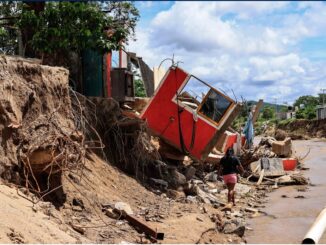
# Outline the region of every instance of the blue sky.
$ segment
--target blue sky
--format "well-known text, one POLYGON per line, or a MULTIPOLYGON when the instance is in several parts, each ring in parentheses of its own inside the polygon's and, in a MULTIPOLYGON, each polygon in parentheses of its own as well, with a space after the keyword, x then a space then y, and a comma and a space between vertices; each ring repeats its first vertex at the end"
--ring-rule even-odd
MULTIPOLYGON (((319 93, 321 88, 326 88, 326 2, 320 2, 195 2, 178 2, 138 1, 134 3, 140 11, 141 17, 136 30, 136 41, 131 41, 127 49, 136 53, 144 59, 151 67, 158 66, 164 58, 170 58, 174 55, 176 61, 182 61, 182 68, 206 81, 212 85, 225 91, 232 97, 233 90, 238 98, 243 97, 248 100, 263 98, 266 101, 293 102, 298 96, 319 93)), ((170 65, 165 62, 166 68, 170 65)))

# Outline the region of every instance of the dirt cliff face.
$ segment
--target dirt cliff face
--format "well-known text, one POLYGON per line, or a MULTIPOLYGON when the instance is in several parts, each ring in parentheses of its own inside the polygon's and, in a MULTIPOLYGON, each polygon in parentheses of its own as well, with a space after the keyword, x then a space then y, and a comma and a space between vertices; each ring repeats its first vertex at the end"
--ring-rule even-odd
POLYGON ((297 120, 289 122, 285 124, 278 125, 278 129, 284 130, 290 137, 294 139, 315 138, 325 138, 326 136, 326 119, 322 119, 324 120, 297 120))
POLYGON ((33 60, 24 59, 15 57, 0 56, 0 131, 1 135, 0 154, 0 176, 9 181, 32 188, 40 190, 36 180, 37 176, 32 176, 34 180, 29 181, 32 175, 42 172, 48 173, 58 171, 63 158, 70 156, 69 161, 70 165, 77 164, 78 160, 74 158, 71 154, 80 153, 80 148, 78 142, 74 143, 72 135, 76 135, 69 94, 68 79, 69 72, 64 68, 44 66, 39 64, 33 60))

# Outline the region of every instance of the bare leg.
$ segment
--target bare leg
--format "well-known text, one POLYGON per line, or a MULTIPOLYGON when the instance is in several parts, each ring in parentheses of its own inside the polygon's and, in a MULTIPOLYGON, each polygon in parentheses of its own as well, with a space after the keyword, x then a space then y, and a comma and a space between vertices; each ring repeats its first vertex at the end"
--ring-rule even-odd
POLYGON ((236 205, 235 202, 235 190, 233 190, 232 193, 232 200, 234 207, 236 205))
POLYGON ((228 203, 233 202, 233 204, 235 204, 234 199, 234 190, 235 184, 233 183, 229 183, 227 184, 228 192, 228 203))

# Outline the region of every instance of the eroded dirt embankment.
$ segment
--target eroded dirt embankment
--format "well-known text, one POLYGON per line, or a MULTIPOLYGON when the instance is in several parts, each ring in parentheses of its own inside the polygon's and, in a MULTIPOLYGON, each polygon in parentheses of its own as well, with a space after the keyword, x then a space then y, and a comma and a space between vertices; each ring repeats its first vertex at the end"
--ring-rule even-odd
MULTIPOLYGON (((299 139, 320 138, 326 138, 326 119, 320 120, 309 120, 299 119, 283 124, 279 124, 277 128, 278 130, 285 131, 286 134, 293 139, 299 139)), ((278 134, 282 134, 282 132, 275 132, 278 134)))

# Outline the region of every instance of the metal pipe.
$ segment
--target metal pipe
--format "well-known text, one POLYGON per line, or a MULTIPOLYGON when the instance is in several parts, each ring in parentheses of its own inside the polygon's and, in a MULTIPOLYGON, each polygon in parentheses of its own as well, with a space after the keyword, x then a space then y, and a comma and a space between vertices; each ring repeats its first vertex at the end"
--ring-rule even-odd
POLYGON ((302 244, 314 244, 318 243, 324 232, 326 228, 326 207, 325 207, 318 216, 317 218, 305 236, 302 242, 302 244))

